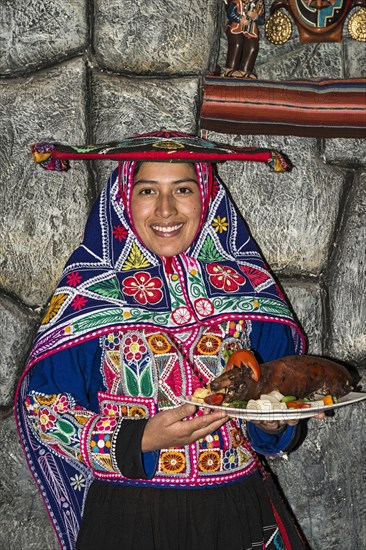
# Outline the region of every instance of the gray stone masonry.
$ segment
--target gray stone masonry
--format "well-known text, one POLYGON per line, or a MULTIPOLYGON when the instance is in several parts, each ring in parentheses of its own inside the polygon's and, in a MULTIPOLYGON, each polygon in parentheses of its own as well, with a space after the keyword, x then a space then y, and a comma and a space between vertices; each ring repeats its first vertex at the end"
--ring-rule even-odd
MULTIPOLYGON (((43 0, 0 0, 0 221, 1 237, 0 278, 0 374, 1 432, 0 511, 0 550, 56 550, 59 545, 19 445, 12 408, 16 382, 24 367, 31 342, 67 258, 79 242, 89 210, 115 163, 74 162, 69 173, 47 173, 32 163, 30 144, 47 140, 75 144, 117 140, 137 132, 171 128, 194 133, 198 131, 204 72, 225 64, 227 46, 224 31, 225 16, 221 0, 132 1, 102 0, 60 0, 54 3, 43 0)), ((307 337, 309 353, 333 358, 359 370, 361 388, 365 389, 366 357, 366 188, 366 140, 301 138, 289 136, 230 136, 210 132, 208 138, 240 145, 277 147, 287 154, 295 166, 290 174, 272 174, 266 167, 241 163, 225 163, 218 169, 288 297, 307 337)), ((302 423, 307 437, 288 459, 268 460, 297 519, 311 550, 362 550, 366 548, 365 403, 340 409, 334 416, 302 423)), ((256 69, 261 79, 329 78, 365 77, 366 46, 351 39, 345 26, 343 43, 300 45, 296 28, 289 43, 274 47, 262 35, 256 69)), ((267 15, 271 5, 266 1, 267 15)))

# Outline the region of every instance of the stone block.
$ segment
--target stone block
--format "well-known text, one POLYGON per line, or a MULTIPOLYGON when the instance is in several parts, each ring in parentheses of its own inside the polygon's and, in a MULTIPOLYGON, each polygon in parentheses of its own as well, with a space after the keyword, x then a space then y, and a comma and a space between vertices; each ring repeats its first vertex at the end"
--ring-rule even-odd
POLYGON ((365 547, 366 537, 366 525, 364 520, 366 481, 366 464, 364 459, 366 448, 364 435, 366 427, 366 403, 362 402, 338 409, 334 417, 328 417, 324 420, 312 419, 304 422, 307 429, 307 437, 301 446, 289 456, 289 461, 275 459, 270 462, 272 470, 276 475, 286 497, 309 543, 311 550, 323 550, 325 541, 328 549, 344 548, 350 550, 365 547))
MULTIPOLYGON (((335 78, 343 78, 342 48, 340 43, 325 43, 315 44, 304 44, 299 48, 280 55, 276 54, 276 50, 273 50, 273 57, 267 61, 263 62, 257 66, 257 74, 260 79, 285 80, 294 79, 313 79, 315 74, 317 78, 335 78)), ((263 52, 263 58, 266 58, 263 52)))
POLYGON ((0 453, 1 469, 2 473, 0 479, 0 548, 4 550, 40 550, 41 548, 49 550, 59 550, 59 545, 38 490, 27 467, 24 455, 19 442, 14 418, 11 413, 8 417, 0 419, 0 432, 2 444, 0 453))
MULTIPOLYGON (((364 42, 357 41, 349 37, 343 40, 344 55, 345 69, 345 78, 366 78, 366 48, 364 42)), ((355 13, 355 9, 352 13, 355 13)))
POLYGON ((272 269, 280 275, 319 275, 327 262, 329 250, 332 244, 333 233, 338 214, 346 173, 335 167, 323 164, 318 155, 317 140, 312 138, 283 137, 279 136, 231 136, 209 132, 207 138, 240 146, 257 147, 267 147, 279 149, 289 157, 295 168, 289 173, 273 173, 265 166, 259 163, 248 163, 228 162, 219 167, 219 172, 228 186, 239 209, 248 223, 253 235, 272 269))
POLYGON ((322 144, 322 158, 324 162, 331 163, 338 166, 343 166, 356 169, 366 165, 366 131, 365 133, 365 139, 349 139, 343 138, 325 139, 322 144))
POLYGON ((97 61, 103 67, 123 73, 141 74, 196 74, 204 72, 210 65, 210 61, 215 55, 215 36, 217 31, 218 5, 216 0, 188 2, 184 0, 159 2, 151 2, 126 0, 122 2, 115 0, 96 0, 95 7, 94 47, 97 61))
POLYGON ((335 250, 330 265, 328 277, 329 293, 330 321, 329 353, 346 361, 360 363, 366 370, 366 276, 366 172, 364 171, 356 177, 345 206, 343 222, 337 241, 335 250))
POLYGON ((0 359, 0 407, 11 407, 13 402, 15 387, 23 367, 39 322, 39 318, 37 314, 22 306, 14 300, 4 295, 0 295, 0 322, 1 326, 0 339, 0 345, 2 352, 0 359))
POLYGON ((0 180, 3 191, 3 197, 0 203, 0 229, 3 247, 1 260, 0 285, 7 293, 17 295, 26 305, 43 305, 53 291, 67 258, 81 237, 90 204, 87 167, 85 162, 74 162, 70 171, 66 173, 47 172, 34 164, 31 153, 31 144, 41 141, 77 143, 86 143, 85 118, 85 69, 82 60, 75 60, 36 74, 31 77, 0 81, 0 118, 2 130, 0 138, 0 180))
POLYGON ((0 12, 0 74, 11 75, 23 74, 39 68, 52 65, 62 60, 82 52, 86 48, 88 36, 87 4, 86 0, 61 0, 57 2, 51 2, 44 0, 19 1, 3 0, 0 12))
POLYGON ((300 324, 306 337, 308 346, 307 353, 313 355, 322 355, 323 351, 323 325, 322 290, 318 282, 309 282, 281 279, 280 282, 291 305, 294 313, 300 324))
MULTIPOLYGON (((95 141, 100 143, 120 140, 135 134, 164 129, 177 130, 195 134, 198 106, 199 83, 198 78, 187 77, 167 79, 155 79, 127 78, 108 74, 104 72, 94 71, 92 78, 92 86, 93 102, 92 119, 95 141)), ((116 161, 98 161, 98 187, 103 186, 109 174, 116 166, 116 161)))

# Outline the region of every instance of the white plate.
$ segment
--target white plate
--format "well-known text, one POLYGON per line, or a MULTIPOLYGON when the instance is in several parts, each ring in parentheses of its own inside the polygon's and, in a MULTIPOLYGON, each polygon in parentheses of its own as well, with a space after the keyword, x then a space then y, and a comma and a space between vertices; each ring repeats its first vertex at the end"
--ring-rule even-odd
POLYGON ((267 410, 260 410, 241 408, 231 408, 227 406, 218 406, 199 403, 189 396, 182 398, 182 402, 192 404, 202 408, 204 407, 216 410, 225 411, 228 416, 238 418, 249 420, 266 421, 303 419, 313 417, 321 413, 344 406, 359 402, 366 399, 366 393, 351 392, 347 395, 339 399, 337 403, 325 406, 321 401, 311 403, 311 408, 301 409, 273 410, 272 408, 267 410))

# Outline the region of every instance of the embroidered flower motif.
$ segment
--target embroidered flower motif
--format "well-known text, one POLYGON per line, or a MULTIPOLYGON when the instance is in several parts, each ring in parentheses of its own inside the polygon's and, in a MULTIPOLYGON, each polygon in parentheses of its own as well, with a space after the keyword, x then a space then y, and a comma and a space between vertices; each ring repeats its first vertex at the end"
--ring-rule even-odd
POLYGON ((56 421, 56 416, 51 413, 48 409, 44 408, 40 410, 39 419, 41 426, 41 428, 44 432, 48 430, 54 426, 56 421))
POLYGON ((126 228, 120 225, 118 226, 114 226, 113 230, 113 234, 114 238, 121 242, 127 238, 128 232, 126 228))
POLYGON ((172 311, 172 318, 175 324, 179 325, 183 325, 187 323, 191 320, 192 316, 192 314, 188 308, 184 306, 182 306, 172 311))
POLYGON ((141 407, 136 406, 132 406, 129 410, 128 416, 130 417, 139 418, 144 418, 146 417, 146 413, 144 409, 141 407))
POLYGON ((104 347, 110 350, 115 350, 113 349, 119 348, 118 347, 120 343, 120 333, 118 332, 112 332, 114 333, 109 333, 104 339, 104 347))
POLYGON ((94 434, 91 439, 90 446, 92 453, 101 454, 109 454, 110 452, 111 442, 110 438, 111 439, 109 434, 94 434))
POLYGON ((52 297, 50 302, 49 307, 42 321, 42 324, 45 324, 49 322, 52 318, 56 316, 56 315, 67 298, 68 296, 65 294, 57 294, 52 297))
POLYGON ((161 334, 155 334, 148 337, 148 343, 150 347, 155 354, 162 354, 167 353, 171 349, 171 345, 167 339, 166 337, 161 334))
POLYGON ((239 287, 245 283, 245 277, 237 272, 232 268, 228 266, 223 266, 216 263, 211 263, 213 264, 208 264, 206 268, 209 275, 210 281, 213 286, 217 288, 222 289, 227 292, 233 292, 237 291, 239 287))
POLYGON ((102 413, 107 416, 116 417, 114 416, 119 416, 119 408, 117 405, 110 403, 106 403, 103 408, 103 409, 102 413))
POLYGON ((123 352, 127 361, 133 361, 131 360, 139 361, 142 359, 142 355, 146 353, 147 349, 144 343, 141 338, 139 338, 137 334, 132 334, 132 336, 129 336, 125 339, 124 344, 123 352))
POLYGON ((162 286, 162 281, 156 277, 152 277, 146 272, 140 272, 133 276, 127 277, 123 282, 123 292, 128 295, 134 296, 135 300, 140 304, 145 305, 148 303, 158 303, 162 297, 162 291, 160 290, 162 286))
POLYGON ((229 223, 228 225, 228 223, 226 217, 224 217, 216 216, 218 217, 213 219, 212 225, 215 229, 215 231, 220 233, 220 235, 223 231, 227 231, 229 223))
POLYGON ((60 395, 62 396, 59 396, 56 402, 53 407, 53 410, 59 413, 63 413, 69 409, 69 402, 66 396, 64 395, 60 395))
POLYGON ((199 459, 199 470, 208 473, 217 471, 220 467, 220 454, 218 451, 214 451, 210 450, 211 451, 205 451, 200 454, 199 459))
POLYGON ((202 336, 197 344, 197 348, 200 353, 204 355, 217 355, 220 349, 221 341, 218 337, 211 334, 207 334, 202 336))
POLYGON ((79 272, 71 272, 71 273, 67 275, 67 281, 66 281, 68 285, 73 287, 77 287, 80 282, 82 281, 82 277, 80 276, 79 272))
POLYGON ((70 483, 72 487, 75 491, 81 491, 86 485, 85 486, 86 481, 83 475, 81 474, 75 474, 75 476, 70 478, 70 483))
POLYGON ((227 451, 226 452, 223 459, 223 465, 225 470, 231 470, 235 469, 238 465, 238 456, 237 452, 233 449, 231 449, 227 451))
POLYGON ((205 317, 212 315, 214 311, 214 307, 212 303, 209 299, 204 298, 200 298, 196 300, 195 299, 194 305, 196 310, 200 316, 205 317))
POLYGON ((183 452, 175 451, 173 452, 171 451, 161 452, 161 470, 165 473, 170 474, 174 474, 181 473, 185 469, 186 465, 186 460, 185 456, 183 452))
POLYGON ((85 306, 88 301, 86 297, 82 296, 76 296, 71 303, 71 305, 75 312, 77 310, 79 311, 85 306))
POLYGON ((110 432, 116 425, 116 420, 112 417, 102 417, 96 424, 95 428, 97 432, 110 432))

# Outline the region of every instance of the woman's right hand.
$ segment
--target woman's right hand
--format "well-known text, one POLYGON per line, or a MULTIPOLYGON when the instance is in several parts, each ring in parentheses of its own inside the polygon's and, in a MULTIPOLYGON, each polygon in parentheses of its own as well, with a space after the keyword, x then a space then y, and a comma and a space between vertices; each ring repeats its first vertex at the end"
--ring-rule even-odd
POLYGON ((175 408, 163 411, 150 418, 146 425, 143 435, 141 448, 142 452, 152 451, 165 448, 185 446, 194 442, 213 432, 223 425, 229 418, 223 411, 212 411, 208 409, 204 409, 203 415, 187 418, 194 415, 197 409, 195 405, 185 404, 175 408))

